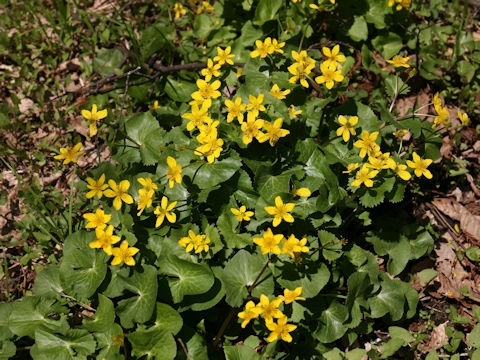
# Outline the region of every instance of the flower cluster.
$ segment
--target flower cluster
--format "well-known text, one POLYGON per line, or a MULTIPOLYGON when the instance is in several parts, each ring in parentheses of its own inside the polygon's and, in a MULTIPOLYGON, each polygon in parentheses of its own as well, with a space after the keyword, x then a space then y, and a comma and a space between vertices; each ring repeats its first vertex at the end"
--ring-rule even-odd
POLYGON ((194 231, 190 230, 188 232, 188 237, 181 238, 178 242, 179 245, 186 248, 186 252, 189 252, 195 250, 196 255, 204 250, 208 254, 209 248, 209 243, 211 242, 210 238, 205 235, 200 234, 196 235, 194 231))
MULTIPOLYGON (((315 78, 315 82, 319 84, 324 84, 329 91, 335 84, 335 82, 342 82, 344 78, 342 71, 341 63, 346 61, 345 55, 341 54, 339 45, 337 44, 331 49, 327 47, 322 47, 322 52, 326 58, 320 65, 321 74, 315 78)), ((295 62, 287 68, 292 76, 289 80, 290 83, 296 83, 298 80, 303 87, 308 88, 309 86, 308 79, 312 80, 313 73, 316 63, 314 59, 309 56, 305 50, 304 50, 299 53, 293 50, 291 54, 295 62)))
POLYGON ((260 40, 256 40, 255 43, 257 49, 250 53, 251 58, 259 57, 263 59, 267 56, 275 53, 276 52, 282 54, 284 52, 281 48, 285 46, 285 42, 279 43, 277 39, 273 38, 267 37, 263 42, 260 40))
POLYGON ((276 255, 285 254, 289 254, 293 260, 297 255, 298 255, 304 252, 308 252, 309 248, 306 246, 307 240, 306 238, 302 238, 301 240, 297 239, 293 234, 288 237, 288 239, 282 234, 273 234, 272 230, 269 227, 264 233, 262 238, 256 237, 253 240, 253 242, 261 247, 262 254, 267 254, 271 252, 276 255))
MULTIPOLYGON (((373 179, 383 170, 389 169, 403 180, 407 181, 411 178, 411 174, 407 170, 407 166, 414 169, 414 173, 418 177, 424 176, 431 180, 432 174, 427 168, 431 163, 432 159, 421 159, 419 155, 415 152, 413 154, 413 161, 408 160, 405 164, 398 163, 392 158, 390 153, 384 153, 380 150, 380 146, 376 143, 379 133, 378 131, 370 133, 364 129, 358 140, 353 143, 354 147, 360 149, 359 154, 360 158, 368 157, 368 161, 362 165, 355 163, 348 164, 347 170, 342 173, 350 173, 358 169, 351 184, 352 186, 357 187, 363 184, 367 187, 373 187, 374 184, 373 179)), ((342 126, 337 129, 337 136, 342 136, 344 141, 348 142, 351 135, 355 136, 356 132, 355 127, 358 123, 358 116, 352 116, 348 118, 344 116, 339 116, 338 121, 342 126)), ((399 130, 393 134, 400 139, 409 131, 405 130, 399 130)))
POLYGON ((412 1, 413 0, 388 0, 388 6, 391 7, 395 4, 397 4, 396 5, 395 9, 398 11, 403 9, 403 8, 408 10, 410 8, 412 1))
POLYGON ((259 317, 260 316, 264 319, 266 327, 271 331, 270 335, 265 339, 269 342, 273 342, 280 337, 284 342, 292 342, 292 337, 289 333, 295 330, 297 326, 292 324, 288 324, 288 317, 278 308, 283 304, 289 304, 295 301, 304 300, 306 298, 301 297, 302 287, 298 287, 294 290, 284 289, 284 294, 278 296, 271 301, 266 295, 262 294, 257 304, 250 300, 246 303, 244 311, 238 313, 238 317, 243 320, 241 327, 244 328, 248 325, 250 321, 259 317), (273 320, 277 318, 277 322, 273 320))

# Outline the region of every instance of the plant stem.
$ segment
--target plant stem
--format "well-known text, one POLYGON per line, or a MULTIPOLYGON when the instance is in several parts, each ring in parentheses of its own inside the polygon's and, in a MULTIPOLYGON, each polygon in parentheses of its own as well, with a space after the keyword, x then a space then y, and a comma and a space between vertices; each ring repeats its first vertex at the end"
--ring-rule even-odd
POLYGON ((69 214, 68 221, 69 231, 69 235, 73 234, 72 233, 72 213, 74 185, 74 181, 76 170, 77 164, 75 164, 73 170, 72 176, 70 184, 69 204, 69 214))
POLYGON ((11 299, 9 289, 9 279, 8 262, 6 254, 6 250, 4 247, 3 251, 4 259, 4 267, 5 285, 5 294, 8 301, 11 299))
MULTIPOLYGON (((220 340, 229 323, 236 312, 237 311, 235 308, 231 308, 230 312, 229 313, 222 324, 214 339, 214 344, 213 342, 212 348, 214 349, 217 347, 220 340)), ((254 288, 269 265, 270 259, 268 259, 266 263, 254 281, 249 287, 247 291, 248 291, 249 295, 253 289, 254 288)))

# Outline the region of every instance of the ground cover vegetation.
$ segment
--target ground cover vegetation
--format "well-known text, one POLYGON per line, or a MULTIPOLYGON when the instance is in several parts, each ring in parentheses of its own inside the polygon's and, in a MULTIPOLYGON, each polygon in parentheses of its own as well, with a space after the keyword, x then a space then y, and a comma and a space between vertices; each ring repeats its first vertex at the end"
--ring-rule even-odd
POLYGON ((379 0, 109 1, 57 1, 7 1, 0 10, 0 69, 2 101, 0 108, 2 187, 0 191, 3 248, 0 290, 0 358, 41 359, 396 359, 480 358, 478 267, 480 259, 480 182, 479 95, 480 34, 477 19, 478 4, 461 1, 379 0))

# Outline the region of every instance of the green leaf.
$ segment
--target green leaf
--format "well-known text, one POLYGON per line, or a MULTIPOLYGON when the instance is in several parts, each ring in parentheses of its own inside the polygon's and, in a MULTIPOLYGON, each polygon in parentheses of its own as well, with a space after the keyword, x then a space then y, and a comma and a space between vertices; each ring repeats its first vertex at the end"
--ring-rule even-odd
POLYGON ((3 341, 12 337, 13 336, 8 327, 8 323, 10 314, 11 314, 12 306, 10 303, 5 302, 1 302, 0 305, 0 341, 3 341))
MULTIPOLYGON (((148 112, 143 112, 129 117, 125 122, 126 131, 128 136, 140 145, 140 152, 141 158, 145 165, 153 165, 159 160, 161 151, 160 152, 160 147, 165 145, 165 130, 161 129, 157 120, 148 112)), ((135 145, 129 140, 126 141, 131 145, 135 145)))
POLYGON ((16 347, 14 343, 10 341, 2 341, 4 342, 0 342, 0 360, 7 360, 13 358, 16 353, 16 347))
POLYGON ((393 280, 384 277, 381 285, 381 289, 380 293, 373 297, 369 298, 368 302, 370 306, 371 314, 372 318, 378 318, 383 316, 389 312, 393 321, 397 321, 403 316, 404 310, 405 299, 403 291, 403 286, 401 286, 401 281, 397 279, 393 280))
POLYGON ((176 80, 169 77, 166 82, 164 89, 166 93, 172 100, 183 103, 191 101, 191 94, 198 90, 196 84, 189 81, 183 80, 176 80))
POLYGON ((55 298, 64 290, 61 284, 60 273, 60 268, 58 264, 52 264, 47 266, 37 273, 34 286, 33 293, 38 296, 45 297, 55 298))
POLYGON ((379 35, 372 40, 372 44, 376 50, 380 52, 384 59, 388 60, 392 58, 394 55, 398 55, 399 51, 402 49, 403 45, 402 38, 398 35, 392 32, 387 32, 389 33, 383 35, 379 35))
POLYGON ((182 301, 185 295, 193 295, 202 294, 208 291, 212 286, 214 282, 214 277, 211 271, 207 265, 196 264, 171 255, 168 255, 160 260, 158 268, 160 274, 166 275, 174 303, 182 301))
POLYGON ((382 354, 381 359, 387 359, 393 355, 404 345, 404 341, 401 339, 395 338, 393 338, 381 345, 380 347, 382 354))
POLYGON ((254 350, 256 349, 251 348, 246 345, 237 345, 235 346, 225 346, 224 351, 226 360, 259 360, 263 358, 254 350))
POLYGON ((433 269, 425 269, 417 273, 418 278, 419 276, 420 282, 423 286, 435 278, 437 274, 437 271, 433 269))
POLYGON ((396 180, 394 176, 382 179, 376 180, 372 188, 362 188, 359 192, 360 196, 359 198, 362 205, 369 208, 374 207, 378 205, 384 201, 385 197, 385 193, 389 192, 392 190, 396 180))
POLYGON ((35 337, 36 353, 39 357, 35 356, 34 359, 77 359, 95 353, 96 343, 92 335, 85 330, 68 330, 65 336, 55 334, 39 329, 35 330, 35 337))
POLYGON ((476 246, 472 246, 465 251, 466 256, 471 260, 476 262, 480 261, 480 248, 476 246))
POLYGON ((457 64, 458 75, 462 76, 462 81, 465 83, 470 83, 473 78, 475 74, 475 68, 471 63, 464 60, 460 60, 457 64))
POLYGON ((318 237, 322 246, 322 254, 326 260, 333 261, 337 259, 342 256, 342 245, 337 237, 331 233, 321 229, 318 233, 318 237))
MULTIPOLYGON (((244 250, 240 250, 228 262, 225 266, 222 278, 226 292, 226 302, 233 307, 240 307, 248 296, 247 288, 254 283, 255 280, 262 270, 267 261, 266 257, 259 255, 254 255, 244 250)), ((258 297, 262 294, 269 294, 273 293, 274 284, 271 275, 271 271, 267 268, 252 291, 253 296, 258 297)))
POLYGON ((201 165, 195 175, 194 183, 202 189, 210 188, 223 182, 229 180, 242 165, 242 161, 232 158, 228 158, 221 161, 217 161, 211 164, 207 163, 201 165))
MULTIPOLYGON (((189 295, 185 296, 178 311, 183 311, 186 309, 190 309, 194 311, 201 311, 206 310, 211 308, 221 301, 225 294, 225 288, 221 280, 215 276, 214 283, 207 293, 196 295, 189 295)), ((217 267, 212 269, 216 276, 221 276, 220 275, 224 268, 217 267)))
POLYGON ((84 318, 82 324, 82 328, 92 332, 93 331, 104 331, 113 325, 115 317, 114 306, 112 301, 102 294, 98 294, 99 303, 93 319, 84 318))
POLYGON ((392 339, 400 339, 403 341, 403 345, 405 345, 415 340, 411 333, 407 330, 403 328, 395 326, 391 326, 387 329, 392 339))
POLYGON ((262 25, 266 22, 274 19, 276 14, 283 4, 283 0, 260 0, 255 10, 255 17, 253 21, 256 25, 262 25))
POLYGON ((149 329, 155 328, 163 330, 170 332, 174 335, 179 332, 183 325, 183 320, 179 313, 169 305, 157 302, 156 307, 156 319, 154 325, 149 329))
POLYGON ((142 265, 142 272, 134 271, 132 275, 128 277, 128 268, 126 272, 120 273, 117 276, 123 280, 124 289, 136 295, 119 301, 116 311, 124 328, 132 328, 134 324, 132 322, 143 323, 150 319, 154 310, 157 293, 157 289, 158 285, 155 266, 147 265, 142 265))
POLYGON ((363 41, 367 40, 368 36, 368 27, 364 17, 362 16, 354 16, 354 21, 352 25, 348 31, 348 34, 352 40, 357 41, 363 41))
POLYGON ((89 243, 96 240, 95 233, 82 230, 74 233, 65 240, 63 250, 63 257, 60 264, 60 277, 62 287, 66 289, 71 288, 77 296, 88 298, 93 295, 105 277, 107 270, 107 261, 108 257, 103 251, 90 248, 89 243))
POLYGON ((138 358, 146 355, 148 359, 163 359, 167 360, 174 359, 176 355, 177 348, 175 340, 170 332, 166 330, 155 329, 153 330, 137 329, 136 331, 127 335, 127 337, 132 346, 132 354, 138 358))
POLYGON ((103 49, 97 52, 97 56, 93 59, 93 63, 92 63, 94 71, 98 72, 100 75, 104 76, 112 74, 120 65, 124 58, 123 54, 120 50, 116 49, 103 49))
POLYGON ((341 304, 336 301, 334 301, 329 305, 328 309, 324 310, 321 315, 319 321, 319 325, 313 336, 322 343, 329 343, 334 341, 338 339, 344 335, 348 328, 344 324, 348 316, 348 312, 345 306, 341 304))
POLYGON ((52 308, 56 300, 30 296, 23 299, 12 304, 11 312, 8 321, 10 331, 19 337, 26 336, 34 338, 36 329, 49 330, 61 333, 65 333, 68 328, 68 324, 64 316, 62 314, 59 320, 52 319, 49 315, 56 313, 52 308))
POLYGON ((119 324, 115 323, 104 332, 95 332, 94 336, 97 342, 97 349, 102 349, 96 359, 103 359, 101 358, 109 359, 113 359, 117 360, 124 359, 120 355, 120 345, 113 339, 117 337, 123 340, 123 330, 119 324))
POLYGON ((264 200, 272 204, 276 196, 286 193, 290 193, 290 187, 289 183, 291 175, 289 174, 283 174, 275 176, 268 174, 259 177, 255 184, 258 192, 264 200))
POLYGON ((285 263, 277 277, 276 280, 281 286, 292 290, 299 286, 303 288, 302 293, 302 297, 308 298, 316 296, 328 282, 330 275, 328 268, 324 263, 315 263, 305 264, 304 270, 300 271, 291 263, 285 263))
POLYGON ((238 248, 243 248, 247 246, 252 244, 252 239, 250 235, 246 233, 238 233, 237 228, 238 222, 233 214, 225 212, 220 215, 217 221, 217 226, 226 244, 227 248, 233 249, 238 248))
POLYGON ((366 350, 362 349, 354 349, 352 350, 347 352, 345 355, 346 360, 361 360, 366 354, 366 350))
POLYGON ((410 89, 410 87, 406 84, 403 81, 399 76, 391 75, 385 79, 385 90, 390 98, 393 99, 395 96, 395 94, 399 95, 403 95, 408 93, 410 89))

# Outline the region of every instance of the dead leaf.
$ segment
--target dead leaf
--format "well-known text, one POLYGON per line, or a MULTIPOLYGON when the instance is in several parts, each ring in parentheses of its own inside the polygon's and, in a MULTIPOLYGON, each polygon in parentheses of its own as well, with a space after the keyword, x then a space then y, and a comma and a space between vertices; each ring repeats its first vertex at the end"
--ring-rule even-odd
POLYGON ((432 350, 436 349, 440 349, 443 345, 443 344, 448 343, 448 337, 445 332, 445 328, 448 322, 444 322, 433 329, 430 336, 430 340, 427 344, 427 345, 422 347, 422 351, 425 353, 429 352, 432 350))
POLYGON ((27 98, 25 98, 21 100, 18 106, 19 107, 19 111, 23 114, 27 114, 32 107, 33 109, 34 103, 31 99, 27 98))
POLYGON ((480 241, 480 216, 476 216, 472 214, 463 206, 456 201, 452 199, 446 198, 435 198, 432 202, 435 207, 440 211, 451 218, 460 222, 460 226, 463 231, 467 233, 478 241, 480 241))

